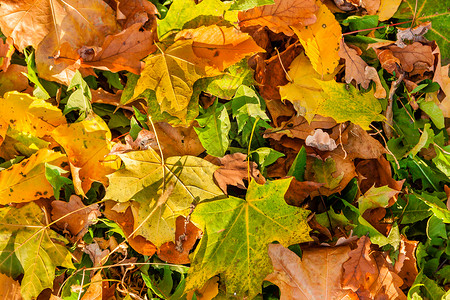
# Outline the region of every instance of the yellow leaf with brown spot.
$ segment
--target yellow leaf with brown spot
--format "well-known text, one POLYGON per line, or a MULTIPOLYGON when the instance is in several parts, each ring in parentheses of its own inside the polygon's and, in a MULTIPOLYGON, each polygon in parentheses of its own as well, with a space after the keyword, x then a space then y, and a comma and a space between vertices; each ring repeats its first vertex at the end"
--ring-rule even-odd
POLYGON ((54 139, 63 147, 68 156, 76 193, 84 196, 86 192, 90 189, 92 183, 96 181, 100 182, 106 186, 108 182, 106 175, 112 173, 117 167, 115 162, 106 158, 110 151, 111 147, 111 133, 107 125, 99 116, 91 115, 81 122, 75 123, 68 125, 62 125, 55 129, 51 134, 54 139))
POLYGON ((193 29, 187 29, 182 31, 177 34, 176 39, 192 39, 193 41, 192 47, 195 54, 199 57, 206 59, 213 66, 217 68, 221 71, 238 62, 245 57, 260 52, 265 52, 265 50, 258 46, 251 36, 233 27, 228 27, 213 25, 209 26, 203 26, 193 29))
POLYGON ((47 180, 45 176, 45 163, 47 163, 61 167, 67 166, 67 158, 64 154, 47 149, 40 149, 37 153, 17 164, 7 169, 0 171, 0 205, 5 205, 9 203, 17 203, 28 202, 43 198, 49 198, 53 196, 53 189, 51 185, 47 180))
POLYGON ((319 10, 316 14, 317 16, 317 20, 314 24, 307 26, 293 26, 291 27, 299 39, 304 48, 306 54, 310 60, 315 70, 322 76, 332 73, 336 68, 340 60, 338 53, 341 36, 341 27, 329 9, 318 0, 319 10))

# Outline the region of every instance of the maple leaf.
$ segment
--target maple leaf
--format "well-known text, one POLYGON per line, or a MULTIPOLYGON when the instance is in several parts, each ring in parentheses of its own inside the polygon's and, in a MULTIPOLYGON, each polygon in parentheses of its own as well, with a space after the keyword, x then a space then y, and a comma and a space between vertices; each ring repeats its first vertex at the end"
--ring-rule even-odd
POLYGON ((185 39, 189 39, 193 40, 192 47, 196 56, 206 59, 209 63, 211 65, 222 71, 238 62, 243 58, 247 56, 252 55, 258 52, 264 52, 265 50, 258 46, 251 36, 246 33, 240 31, 233 27, 228 27, 222 26, 213 25, 209 26, 203 26, 193 29, 187 29, 180 32, 176 35, 175 40, 185 39))
POLYGON ((50 198, 53 194, 53 188, 47 180, 45 176, 45 163, 49 163, 53 165, 61 166, 67 166, 67 157, 61 153, 46 149, 41 149, 27 159, 23 160, 20 164, 14 164, 11 168, 0 171, 0 204, 5 205, 9 203, 16 203, 27 202, 43 198, 50 198))
POLYGON ((68 125, 62 125, 58 127, 51 132, 51 136, 63 147, 68 156, 76 193, 84 196, 86 192, 90 189, 92 183, 96 181, 102 182, 106 186, 108 183, 106 175, 111 173, 118 168, 117 163, 112 160, 107 161, 105 157, 109 154, 111 147, 111 133, 106 123, 98 115, 91 115, 82 121, 68 125))
POLYGON ((323 91, 320 85, 313 79, 330 80, 334 77, 333 75, 323 76, 316 72, 307 57, 303 54, 298 55, 290 65, 288 73, 285 77, 290 81, 287 85, 280 86, 280 91, 281 99, 292 102, 297 114, 305 117, 308 122, 312 121, 321 102, 323 102, 323 91))
POLYGON ((282 300, 293 299, 358 299, 357 295, 351 291, 342 289, 341 284, 342 270, 342 265, 349 257, 348 253, 350 250, 350 246, 311 248, 302 251, 302 259, 293 252, 279 244, 271 244, 268 251, 274 267, 274 272, 268 275, 265 279, 279 286, 282 300))
POLYGON ((145 66, 135 88, 133 98, 137 97, 147 89, 154 90, 156 94, 156 99, 160 107, 162 112, 167 112, 171 115, 175 116, 184 121, 187 114, 187 108, 192 95, 194 82, 200 78, 217 75, 217 72, 211 69, 203 59, 197 57, 194 53, 192 47, 193 40, 181 40, 174 43, 164 50, 160 48, 158 53, 151 55, 145 59, 145 66))
POLYGON ((358 125, 367 130, 372 121, 382 121, 386 118, 380 114, 381 110, 381 104, 371 93, 361 94, 354 86, 335 82, 334 80, 328 81, 322 81, 316 80, 316 81, 324 91, 324 94, 328 96, 327 100, 321 102, 317 110, 318 114, 331 117, 338 122, 350 121, 358 125))
POLYGON ((239 25, 242 28, 259 25, 263 27, 266 26, 271 30, 277 33, 283 32, 285 34, 291 36, 294 34, 290 26, 292 26, 300 24, 304 26, 310 25, 316 22, 316 18, 315 14, 318 8, 314 0, 303 0, 299 1, 291 0, 275 0, 275 4, 257 7, 238 13, 239 25))
POLYGON ((139 212, 137 218, 139 222, 134 224, 135 228, 141 227, 134 234, 139 234, 151 241, 157 246, 174 239, 175 229, 175 221, 177 216, 185 214, 192 203, 216 197, 223 194, 213 181, 213 173, 217 167, 202 159, 190 156, 178 156, 170 157, 163 161, 153 149, 134 151, 117 155, 124 161, 125 167, 108 176, 110 184, 106 191, 105 199, 109 199, 120 202, 132 200, 140 203, 139 212), (166 199, 158 199, 164 190, 172 184, 173 190, 166 199))
POLYGON ((260 185, 251 180, 245 200, 233 197, 202 202, 197 206, 192 216, 193 223, 199 223, 204 230, 204 236, 194 254, 188 275, 185 290, 200 288, 211 277, 219 273, 225 280, 228 294, 239 296, 247 295, 251 299, 260 292, 262 281, 272 268, 267 253, 267 244, 276 241, 285 246, 295 243, 309 241, 309 227, 306 222, 306 218, 309 213, 307 210, 287 205, 283 197, 289 186, 291 179, 273 181, 260 185))
POLYGON ((319 75, 324 76, 333 73, 337 66, 339 61, 338 49, 341 38, 341 27, 325 4, 323 4, 319 1, 315 2, 319 5, 319 9, 316 14, 317 16, 317 21, 313 24, 301 24, 305 27, 296 26, 292 26, 292 29, 298 37, 305 50, 306 54, 310 60, 314 69, 319 75))
POLYGON ((52 288, 55 275, 56 266, 62 266, 68 268, 73 268, 70 252, 61 243, 65 244, 65 240, 55 232, 49 229, 42 221, 44 215, 40 208, 34 203, 30 203, 20 208, 4 207, 0 209, 0 234, 2 238, 0 242, 0 249, 2 254, 0 257, 0 271, 10 276, 15 277, 20 273, 24 273, 21 283, 21 290, 22 296, 25 300, 29 300, 33 299, 39 295, 41 291, 47 288, 52 288))

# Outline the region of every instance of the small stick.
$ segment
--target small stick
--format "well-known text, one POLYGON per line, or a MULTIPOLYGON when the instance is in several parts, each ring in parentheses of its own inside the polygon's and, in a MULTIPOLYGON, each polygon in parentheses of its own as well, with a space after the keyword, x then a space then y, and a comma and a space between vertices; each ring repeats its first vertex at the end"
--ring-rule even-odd
POLYGON ((389 93, 388 104, 385 113, 386 121, 387 122, 383 123, 383 128, 387 138, 390 139, 393 137, 393 129, 392 131, 393 125, 393 99, 395 92, 402 81, 404 77, 405 73, 402 73, 397 80, 392 82, 391 85, 389 93))

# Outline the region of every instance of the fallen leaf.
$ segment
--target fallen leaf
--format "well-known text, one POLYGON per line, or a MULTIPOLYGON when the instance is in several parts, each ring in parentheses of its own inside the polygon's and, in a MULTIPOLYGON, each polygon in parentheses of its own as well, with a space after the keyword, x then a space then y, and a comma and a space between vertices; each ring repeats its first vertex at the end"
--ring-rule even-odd
POLYGON ((342 264, 349 258, 348 253, 350 250, 350 246, 311 248, 302 251, 302 259, 293 252, 279 244, 270 244, 268 252, 274 267, 274 272, 268 275, 265 279, 277 285, 281 291, 281 300, 294 299, 358 299, 357 295, 353 292, 341 288, 341 272, 342 264))
POLYGON ((176 220, 175 243, 171 241, 162 245, 161 246, 158 251, 158 257, 162 260, 172 264, 190 264, 189 254, 192 249, 197 242, 202 236, 202 231, 190 222, 186 222, 186 218, 182 216, 178 216, 176 220))
POLYGON ((194 254, 187 278, 186 291, 201 287, 211 277, 218 274, 225 280, 228 292, 237 296, 248 295, 250 299, 261 291, 261 284, 266 275, 271 272, 272 268, 267 253, 267 244, 275 240, 286 246, 291 244, 310 240, 309 233, 309 227, 305 220, 310 211, 287 205, 283 197, 290 183, 291 179, 269 181, 263 185, 259 185, 255 181, 251 181, 245 200, 233 197, 199 203, 192 215, 192 221, 201 225, 205 234, 194 254), (258 268, 250 267, 257 264, 258 268))
POLYGON ((142 0, 105 0, 112 8, 116 10, 117 19, 120 24, 123 28, 128 28, 135 24, 143 25, 148 22, 153 23, 156 15, 158 11, 154 4, 148 1, 142 0))
POLYGON ((75 195, 71 195, 69 202, 61 201, 53 201, 51 204, 53 208, 51 212, 53 221, 59 220, 56 224, 57 227, 62 230, 68 229, 73 236, 77 236, 77 239, 82 238, 87 231, 89 227, 101 214, 99 210, 98 204, 92 204, 86 207, 81 200, 81 198, 75 195))
POLYGON ((68 249, 64 246, 66 242, 64 238, 52 230, 46 225, 44 212, 33 202, 19 208, 8 206, 0 209, 0 221, 1 225, 0 234, 3 237, 0 242, 0 249, 2 249, 2 256, 0 262, 0 272, 14 278, 23 273, 23 277, 21 281, 21 294, 24 299, 33 299, 39 295, 41 291, 47 288, 52 288, 55 275, 56 267, 59 266, 72 269, 74 267, 71 261, 72 256, 68 249))
POLYGON ((317 111, 319 105, 323 100, 323 90, 315 79, 330 80, 335 76, 322 76, 316 72, 308 58, 303 54, 299 54, 290 65, 288 73, 286 77, 290 82, 285 85, 280 86, 279 89, 282 100, 287 100, 292 102, 298 116, 304 116, 308 122, 312 121, 317 111))
POLYGON ((380 5, 376 14, 378 15, 379 19, 380 22, 385 21, 389 19, 394 15, 402 1, 400 0, 381 0, 380 5))
POLYGON ((213 25, 209 26, 203 26, 193 29, 186 29, 180 32, 176 35, 175 40, 193 40, 192 49, 196 56, 207 60, 209 64, 222 71, 238 62, 245 57, 260 52, 264 52, 264 49, 260 48, 248 34, 240 31, 233 27, 228 27, 213 25))
POLYGON ((341 28, 334 16, 326 6, 319 1, 315 3, 319 5, 319 9, 316 14, 317 16, 317 21, 313 24, 301 24, 304 26, 291 26, 292 29, 298 37, 305 50, 305 52, 311 62, 314 69, 322 78, 327 75, 333 73, 339 62, 339 57, 338 52, 342 33, 341 28))
POLYGON ((316 80, 323 90, 327 98, 319 104, 317 111, 318 114, 331 117, 339 123, 349 121, 360 126, 364 129, 368 129, 371 122, 374 121, 383 121, 385 118, 381 114, 381 103, 372 95, 370 93, 362 94, 351 85, 339 83, 333 80, 329 81, 322 81, 316 80))
POLYGON ((2 299, 15 300, 21 300, 23 299, 20 292, 20 283, 5 275, 0 273, 0 298, 2 299))
POLYGON ((249 164, 247 160, 247 155, 240 153, 234 153, 232 154, 228 154, 221 158, 219 157, 211 157, 206 159, 210 161, 214 164, 221 167, 214 172, 214 178, 218 185, 225 194, 227 194, 227 189, 228 185, 236 186, 241 189, 247 189, 244 183, 244 179, 248 181, 248 176, 250 172, 251 176, 258 182, 263 183, 264 179, 257 168, 257 164, 254 162, 250 162, 250 170, 248 170, 249 164))
MULTIPOLYGON (((179 156, 188 155, 197 156, 204 152, 205 150, 200 141, 194 129, 194 124, 192 124, 188 127, 174 127, 167 123, 163 122, 155 123, 155 129, 165 157, 175 156, 179 156)), ((156 151, 158 150, 154 147, 152 148, 156 151)))
POLYGON ((450 64, 445 66, 441 67, 441 76, 442 80, 441 88, 445 95, 445 98, 440 102, 439 107, 442 111, 444 117, 449 118, 450 116, 450 85, 449 70, 450 64))
POLYGON ((394 268, 397 273, 402 279, 404 283, 403 288, 410 288, 413 284, 418 274, 417 263, 415 252, 419 243, 415 241, 408 240, 407 238, 402 235, 400 243, 400 249, 398 259, 395 261, 394 268))
POLYGON ((53 130, 51 134, 54 139, 63 147, 69 159, 72 174, 74 181, 75 192, 79 195, 84 195, 90 188, 93 182, 98 181, 107 186, 108 182, 106 175, 112 173, 117 167, 117 162, 112 161, 108 162, 106 157, 109 153, 111 148, 111 133, 106 123, 98 115, 92 115, 80 122, 67 125, 62 125, 53 130))
POLYGON ((217 167, 200 158, 189 156, 177 156, 166 158, 164 162, 153 149, 133 151, 118 155, 124 163, 125 167, 108 176, 110 183, 106 191, 105 199, 121 202, 133 200, 141 204, 137 218, 138 222, 134 224, 134 228, 139 228, 135 233, 143 236, 158 246, 169 241, 173 241, 175 233, 175 220, 177 216, 187 214, 191 203, 216 197, 222 195, 221 190, 213 183, 213 173, 217 167), (159 197, 169 185, 173 185, 173 190, 166 200, 159 197), (124 185, 129 188, 123 189, 124 185))
POLYGON ((108 255, 109 256, 110 252, 108 249, 104 250, 103 251, 95 240, 90 244, 86 245, 83 249, 83 252, 87 254, 91 260, 95 268, 96 267, 100 267, 106 262, 105 259, 108 255))
POLYGON ((143 66, 140 60, 156 50, 153 40, 153 32, 149 31, 141 31, 141 24, 135 24, 130 27, 116 34, 106 36, 100 47, 85 45, 76 50, 67 42, 63 44, 59 53, 54 62, 58 64, 62 61, 66 62, 71 65, 75 64, 77 60, 81 60, 81 67, 88 68, 95 68, 115 72, 125 70, 139 75, 143 66))
POLYGON ((345 79, 347 83, 351 83, 352 80, 355 80, 357 84, 361 84, 364 89, 367 89, 371 80, 373 80, 376 84, 376 88, 375 97, 380 98, 386 98, 386 92, 382 86, 377 72, 375 68, 369 67, 365 61, 360 57, 360 49, 356 48, 357 50, 348 46, 342 40, 339 51, 339 56, 346 60, 345 69, 345 79))
POLYGON ((194 53, 192 47, 193 40, 181 40, 176 42, 164 50, 159 47, 158 53, 151 55, 145 59, 145 66, 135 88, 133 98, 137 97, 147 89, 155 90, 157 100, 162 112, 167 112, 183 121, 186 117, 189 102, 193 93, 193 86, 195 81, 203 77, 218 75, 215 71, 208 70, 207 64, 205 60, 197 57, 194 53))
POLYGON ((391 164, 382 156, 376 159, 364 160, 356 164, 356 171, 358 175, 358 181, 361 192, 364 193, 368 190, 373 186, 379 187, 386 185, 393 189, 400 191, 402 187, 405 180, 396 181, 392 177, 391 164))
POLYGON ((403 48, 407 46, 404 42, 405 40, 407 41, 420 42, 425 44, 427 42, 427 38, 426 40, 423 35, 427 33, 430 28, 431 30, 431 22, 426 22, 413 28, 397 28, 397 40, 395 43, 398 47, 403 48))
POLYGON ((289 188, 286 193, 285 196, 286 201, 289 205, 300 206, 305 199, 310 196, 325 184, 311 181, 299 181, 294 178, 291 182, 289 188))
POLYGON ((188 300, 192 300, 195 292, 195 299, 202 300, 209 300, 213 299, 216 295, 218 295, 219 291, 218 286, 219 288, 219 278, 220 277, 216 276, 208 280, 202 288, 194 291, 193 290, 188 292, 186 296, 188 300))
POLYGON ((134 250, 143 255, 151 256, 156 253, 157 249, 155 245, 140 235, 132 235, 134 228, 134 219, 131 207, 128 207, 123 213, 115 211, 114 207, 117 203, 114 201, 105 201, 105 209, 103 213, 107 218, 115 222, 120 226, 124 233, 126 239, 128 243, 134 250))
POLYGON ((47 163, 61 167, 67 166, 67 157, 61 153, 46 149, 41 149, 28 158, 23 160, 19 164, 15 164, 11 167, 0 171, 0 204, 5 205, 9 203, 15 203, 28 202, 42 198, 49 198, 53 196, 53 188, 47 180, 45 176, 45 163, 47 163))
POLYGON ((348 135, 347 142, 343 143, 343 146, 345 150, 351 158, 372 159, 378 159, 382 154, 386 153, 386 149, 382 146, 380 142, 371 136, 364 130, 359 126, 354 124, 350 124, 347 129, 348 131, 348 135))
POLYGON ((13 45, 13 41, 11 38, 7 38, 6 41, 1 40, 0 43, 0 70, 4 72, 6 72, 11 62, 11 58, 13 54, 15 51, 15 49, 13 45))
POLYGON ((81 300, 101 300, 102 298, 103 291, 102 284, 102 278, 101 271, 99 271, 90 279, 90 283, 88 288, 82 297, 81 300))
POLYGON ((290 26, 300 25, 307 26, 316 23, 316 16, 315 14, 318 8, 314 0, 303 0, 299 1, 291 0, 275 0, 275 4, 257 7, 238 13, 239 25, 242 28, 253 26, 266 26, 271 30, 277 33, 283 32, 283 33, 291 37, 294 33, 290 26))
POLYGON ((387 186, 377 187, 373 186, 358 199, 358 206, 361 216, 366 210, 381 207, 385 208, 393 205, 396 199, 392 198, 397 195, 400 191, 395 190, 387 186))
POLYGON ((4 71, 5 72, 0 72, 0 97, 3 97, 5 93, 14 90, 21 92, 26 92, 30 87, 28 83, 28 79, 21 73, 27 73, 27 67, 15 64, 9 66, 8 70, 4 71))

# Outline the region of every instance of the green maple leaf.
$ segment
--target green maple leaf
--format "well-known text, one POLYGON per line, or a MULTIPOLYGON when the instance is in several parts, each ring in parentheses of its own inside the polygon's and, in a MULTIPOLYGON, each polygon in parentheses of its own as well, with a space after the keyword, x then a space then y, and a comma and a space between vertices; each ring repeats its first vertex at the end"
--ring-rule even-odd
POLYGON ((334 160, 330 157, 323 161, 323 160, 319 159, 315 159, 312 168, 316 182, 323 183, 325 187, 331 190, 339 186, 339 184, 344 176, 343 172, 335 177, 333 175, 336 171, 336 165, 334 160))
POLYGON ((284 196, 292 178, 268 182, 261 186, 254 181, 250 183, 245 200, 239 198, 231 197, 224 199, 217 199, 200 203, 196 208, 191 219, 202 226, 204 233, 201 243, 195 252, 186 282, 186 290, 202 287, 205 282, 211 277, 219 273, 224 280, 229 294, 241 297, 247 295, 249 300, 261 292, 262 279, 273 270, 267 251, 268 244, 275 241, 287 247, 292 244, 310 241, 309 233, 310 229, 306 221, 309 211, 304 209, 287 205, 284 196))
POLYGON ((25 300, 34 298, 38 296, 42 290, 53 287, 53 282, 55 278, 55 270, 57 266, 63 266, 69 268, 73 268, 70 252, 62 245, 54 241, 65 242, 64 238, 43 224, 41 220, 44 216, 40 208, 33 202, 20 208, 6 207, 0 209, 0 272, 7 274, 9 276, 14 277, 23 272, 24 274, 21 284, 21 290, 22 296, 25 300))
POLYGON ((389 204, 389 200, 394 196, 401 192, 390 188, 386 185, 386 186, 377 187, 373 186, 363 195, 358 199, 359 204, 358 209, 359 207, 360 214, 362 214, 368 209, 380 207, 387 207, 389 204))
POLYGON ((222 191, 216 186, 213 180, 213 173, 218 167, 203 159, 191 156, 174 156, 162 161, 159 155, 152 149, 128 152, 119 155, 124 163, 125 167, 108 176, 110 183, 106 191, 105 198, 120 202, 135 201, 139 203, 139 210, 136 227, 144 223, 136 233, 145 237, 157 246, 174 239, 175 229, 175 221, 178 215, 187 215, 191 203, 223 195, 222 191), (161 200, 162 193, 170 186, 174 186, 167 199, 161 200))

